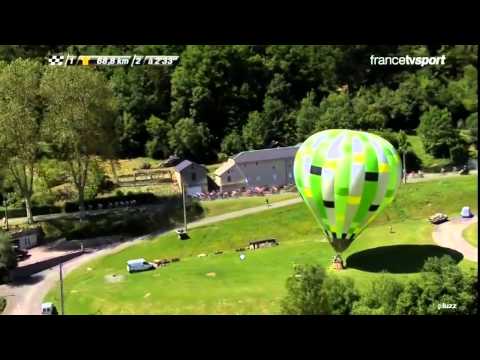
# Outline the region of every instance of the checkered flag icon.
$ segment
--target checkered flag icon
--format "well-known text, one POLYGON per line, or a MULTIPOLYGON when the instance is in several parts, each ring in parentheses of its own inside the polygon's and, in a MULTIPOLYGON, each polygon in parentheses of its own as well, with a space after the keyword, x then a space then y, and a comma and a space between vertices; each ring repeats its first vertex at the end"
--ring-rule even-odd
POLYGON ((49 65, 63 65, 63 62, 65 58, 64 55, 51 55, 47 57, 49 58, 48 59, 49 65))

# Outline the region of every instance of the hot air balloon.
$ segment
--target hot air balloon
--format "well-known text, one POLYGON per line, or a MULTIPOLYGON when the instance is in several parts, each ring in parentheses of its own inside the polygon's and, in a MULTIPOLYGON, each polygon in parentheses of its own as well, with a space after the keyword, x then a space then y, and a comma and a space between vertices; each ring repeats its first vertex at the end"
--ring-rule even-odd
POLYGON ((367 132, 339 129, 332 129, 319 132, 309 137, 300 147, 296 154, 294 164, 294 176, 296 185, 304 201, 323 230, 324 234, 336 252, 336 259, 341 258, 341 254, 362 232, 394 198, 401 179, 402 167, 399 155, 391 144, 381 137, 367 132))

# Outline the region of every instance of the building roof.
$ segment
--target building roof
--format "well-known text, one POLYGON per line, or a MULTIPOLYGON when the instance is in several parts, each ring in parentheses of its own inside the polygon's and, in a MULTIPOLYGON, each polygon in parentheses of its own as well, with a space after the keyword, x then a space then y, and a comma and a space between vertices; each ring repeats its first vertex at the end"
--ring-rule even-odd
POLYGON ((218 168, 215 170, 214 174, 218 176, 220 176, 230 169, 234 166, 235 166, 235 161, 231 160, 233 159, 228 159, 228 161, 224 163, 218 168))
POLYGON ((177 172, 181 172, 185 169, 193 165, 197 165, 198 167, 202 168, 206 171, 207 171, 206 167, 202 165, 188 160, 185 160, 183 161, 174 167, 175 171, 177 172))
POLYGON ((193 164, 192 162, 188 160, 185 160, 181 162, 174 167, 175 169, 175 171, 180 172, 184 170, 186 168, 193 164))
POLYGON ((280 147, 267 149, 255 150, 241 152, 233 157, 232 159, 237 163, 254 162, 259 161, 272 160, 286 158, 293 158, 295 155, 300 145, 298 144, 294 146, 284 147, 280 147))

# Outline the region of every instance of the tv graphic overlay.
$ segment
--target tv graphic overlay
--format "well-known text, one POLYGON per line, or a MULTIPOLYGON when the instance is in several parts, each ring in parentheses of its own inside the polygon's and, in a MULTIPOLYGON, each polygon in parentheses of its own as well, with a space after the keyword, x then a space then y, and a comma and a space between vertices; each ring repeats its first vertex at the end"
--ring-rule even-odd
POLYGON ((179 60, 179 56, 151 55, 80 55, 58 54, 56 55, 49 55, 47 58, 49 65, 58 66, 74 66, 78 65, 85 66, 98 66, 102 65, 109 66, 140 66, 149 65, 154 66, 169 65, 173 65, 179 60))

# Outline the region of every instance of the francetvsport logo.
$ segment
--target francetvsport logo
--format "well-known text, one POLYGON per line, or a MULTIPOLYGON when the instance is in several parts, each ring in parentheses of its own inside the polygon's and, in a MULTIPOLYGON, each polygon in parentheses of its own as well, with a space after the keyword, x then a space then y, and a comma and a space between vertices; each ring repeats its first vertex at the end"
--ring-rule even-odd
POLYGON ((421 66, 421 67, 429 65, 445 65, 446 55, 439 56, 423 57, 416 57, 408 55, 399 57, 380 56, 370 55, 370 64, 373 65, 410 65, 421 66))

